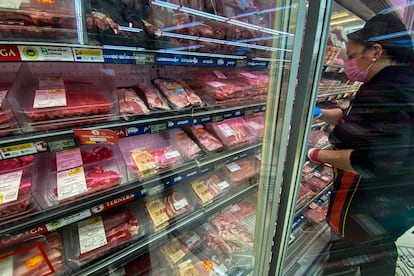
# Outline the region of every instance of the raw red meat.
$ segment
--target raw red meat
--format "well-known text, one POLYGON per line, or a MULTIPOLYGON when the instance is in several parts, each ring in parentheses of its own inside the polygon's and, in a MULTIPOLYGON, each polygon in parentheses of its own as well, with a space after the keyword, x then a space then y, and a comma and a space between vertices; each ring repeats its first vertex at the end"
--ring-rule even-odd
POLYGON ((164 201, 166 208, 167 213, 170 218, 172 218, 185 213, 190 209, 190 207, 188 199, 181 193, 177 192, 174 192, 166 198, 165 197, 164 201))
POLYGON ((22 178, 21 183, 19 189, 17 200, 2 204, 0 204, 0 220, 6 219, 8 216, 26 211, 31 205, 33 201, 31 194, 31 179, 29 178, 22 178))
POLYGON ((112 171, 104 171, 102 167, 100 166, 95 166, 92 171, 88 172, 85 177, 86 178, 86 182, 88 189, 88 193, 92 193, 90 192, 100 190, 104 189, 107 189, 116 185, 119 184, 121 177, 118 172, 112 171))
POLYGON ((154 84, 159 88, 168 100, 176 109, 181 109, 186 107, 190 105, 191 103, 188 98, 187 94, 184 88, 178 83, 174 81, 156 79, 155 81, 154 79, 154 84))
POLYGON ((0 161, 0 172, 3 172, 16 169, 23 168, 32 164, 34 159, 34 157, 33 155, 29 155, 27 156, 19 157, 8 159, 7 159, 0 161))
POLYGON ((120 115, 127 121, 129 117, 135 115, 145 114, 149 114, 150 112, 149 110, 144 103, 135 92, 134 90, 130 89, 125 89, 123 88, 118 90, 119 107, 120 115))
POLYGON ((178 149, 178 150, 183 157, 188 160, 195 158, 200 155, 201 151, 201 150, 198 146, 183 130, 176 128, 172 129, 167 132, 168 138, 170 141, 171 145, 178 149))
POLYGON ((245 158, 235 162, 234 161, 235 165, 232 163, 226 165, 224 169, 224 173, 228 176, 230 180, 238 184, 242 183, 245 181, 247 181, 255 176, 259 171, 259 167, 254 160, 254 159, 245 158))
POLYGON ((0 108, 0 124, 4 124, 8 122, 13 118, 13 114, 12 114, 11 110, 10 110, 6 112, 2 112, 0 108))
POLYGON ((149 151, 153 158, 153 160, 157 166, 158 169, 163 169, 172 167, 177 165, 180 164, 181 160, 181 156, 179 152, 175 150, 168 148, 162 148, 155 150, 149 151))
POLYGON ((143 98, 145 98, 148 105, 150 109, 170 110, 171 109, 165 101, 161 96, 159 91, 154 87, 150 85, 141 84, 137 84, 137 88, 142 95, 143 93, 143 98))
POLYGON ((245 145, 249 143, 249 135, 247 131, 246 124, 242 119, 238 118, 229 119, 216 123, 211 123, 207 124, 207 128, 213 130, 214 132, 223 143, 226 146, 230 148, 238 146, 237 147, 245 145))
POLYGON ((78 259, 81 261, 89 261, 94 259, 106 253, 131 240, 136 236, 137 236, 140 230, 137 218, 130 210, 124 210, 121 212, 117 212, 109 214, 104 215, 102 218, 105 230, 107 240, 107 244, 105 245, 85 253, 79 255, 78 259))
POLYGON ((306 182, 306 184, 310 185, 311 189, 316 192, 320 191, 321 190, 326 187, 327 183, 324 181, 316 177, 310 177, 306 182))
POLYGON ((251 134, 258 138, 262 138, 263 137, 264 129, 264 119, 263 114, 256 114, 249 116, 245 116, 243 119, 245 120, 247 128, 251 134))
POLYGON ((178 239, 185 247, 188 250, 193 250, 201 244, 202 240, 199 234, 194 231, 188 231, 180 236, 178 239))
POLYGON ((235 213, 241 217, 244 218, 248 217, 248 216, 256 213, 256 208, 255 204, 246 200, 244 200, 239 202, 234 206, 237 206, 238 210, 233 213, 235 213))
POLYGON ((314 209, 308 209, 310 210, 306 211, 304 215, 310 220, 316 223, 320 223, 326 220, 326 217, 328 209, 325 207, 318 207, 314 209))
POLYGON ((88 152, 84 150, 81 150, 81 153, 83 164, 88 164, 103 160, 112 158, 113 154, 112 150, 110 148, 103 146, 97 146, 92 149, 92 151, 88 152))
POLYGON ((211 134, 206 131, 202 125, 194 125, 196 126, 192 126, 188 127, 189 132, 191 133, 194 138, 195 138, 202 148, 208 152, 212 152, 220 150, 223 148, 223 145, 220 140, 219 140, 211 134))
POLYGON ((177 79, 176 82, 181 85, 184 89, 187 96, 187 98, 191 105, 196 106, 204 106, 205 104, 197 94, 195 94, 193 90, 183 81, 179 79, 177 79))

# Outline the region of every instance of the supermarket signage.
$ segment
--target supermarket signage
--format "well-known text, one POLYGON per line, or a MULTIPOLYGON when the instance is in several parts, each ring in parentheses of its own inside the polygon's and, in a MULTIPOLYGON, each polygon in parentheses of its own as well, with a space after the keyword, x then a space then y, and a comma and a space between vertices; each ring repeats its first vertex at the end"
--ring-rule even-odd
POLYGON ((173 121, 168 121, 168 128, 175 128, 179 127, 188 126, 193 124, 193 120, 190 118, 186 119, 182 119, 173 121))
POLYGON ((18 145, 8 146, 0 148, 0 152, 2 156, 4 159, 28 155, 37 153, 38 152, 35 145, 32 143, 25 143, 27 144, 22 144, 18 145))
POLYGON ((193 120, 193 125, 206 123, 212 121, 212 117, 210 116, 206 116, 208 117, 202 117, 194 119, 193 120))
POLYGON ((48 231, 52 231, 68 225, 72 224, 81 220, 89 217, 92 215, 90 210, 85 210, 80 212, 58 220, 46 224, 46 227, 48 231))
POLYGON ((133 52, 129 51, 122 51, 118 50, 104 49, 103 52, 104 63, 113 63, 130 64, 134 64, 135 62, 133 52))
POLYGON ((178 175, 175 176, 167 180, 165 183, 168 186, 174 185, 180 182, 195 176, 198 175, 199 175, 200 171, 198 169, 194 169, 194 170, 178 175))
POLYGON ((26 61, 74 61, 71 48, 67 47, 56 47, 34 46, 18 46, 19 52, 20 52, 21 60, 26 61))
POLYGON ((179 65, 202 66, 226 67, 236 67, 236 60, 224 58, 207 57, 197 56, 186 55, 170 54, 159 53, 157 56, 157 65, 179 65))
POLYGON ((74 148, 78 146, 76 141, 75 136, 71 135, 71 136, 64 137, 60 137, 53 139, 47 141, 48 150, 51 152, 57 152, 74 148))
POLYGON ((269 62, 267 61, 248 61, 247 63, 247 67, 254 68, 268 68, 269 64, 269 62))
POLYGON ((79 139, 79 144, 81 145, 96 144, 117 144, 119 139, 119 138, 115 131, 106 129, 77 129, 73 130, 74 135, 79 139))
POLYGON ((134 200, 135 199, 135 195, 133 194, 129 194, 122 196, 118 198, 114 199, 104 203, 103 206, 103 210, 105 210, 113 208, 117 206, 122 205, 126 203, 134 200))
POLYGON ((156 58, 154 54, 150 54, 140 53, 134 52, 133 54, 135 63, 138 64, 145 64, 154 65, 155 63, 156 58))
POLYGON ((100 49, 95 49, 77 48, 73 48, 72 50, 73 52, 74 60, 78 62, 104 62, 104 58, 103 51, 100 49))
POLYGON ((21 61, 21 58, 19 50, 17 46, 13 45, 1 45, 0 48, 0 61, 21 61))
POLYGON ((148 133, 150 131, 150 127, 145 125, 143 126, 132 127, 126 128, 126 136, 131 136, 143 134, 148 133))
POLYGON ((21 233, 15 235, 11 235, 1 239, 0 244, 0 248, 8 247, 9 246, 23 241, 36 236, 42 235, 48 232, 47 226, 43 225, 42 226, 38 226, 21 233))

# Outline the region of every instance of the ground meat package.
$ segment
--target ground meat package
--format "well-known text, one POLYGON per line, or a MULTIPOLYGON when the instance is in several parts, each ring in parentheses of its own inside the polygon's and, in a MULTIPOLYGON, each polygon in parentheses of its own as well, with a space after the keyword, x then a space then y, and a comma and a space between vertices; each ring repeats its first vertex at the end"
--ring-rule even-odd
POLYGON ((241 147, 249 144, 255 140, 248 132, 246 123, 242 118, 235 118, 227 119, 220 122, 214 123, 210 123, 206 124, 206 128, 214 133, 222 142, 226 148, 231 149, 241 147))
POLYGON ((197 142, 202 148, 202 149, 208 153, 212 152, 216 152, 222 150, 224 146, 222 142, 212 134, 206 130, 204 126, 202 125, 193 125, 195 126, 190 126, 186 128, 187 131, 193 139, 197 141, 197 142))
POLYGON ((100 216, 93 217, 71 225, 64 232, 64 240, 67 241, 67 246, 65 246, 66 259, 69 266, 74 269, 84 264, 101 256, 114 251, 125 245, 134 241, 144 236, 147 231, 147 222, 143 210, 143 206, 136 204, 110 211, 100 216))
POLYGON ((244 158, 234 162, 225 165, 223 169, 222 168, 223 173, 229 181, 236 185, 240 185, 242 184, 249 183, 249 181, 252 181, 259 172, 260 169, 260 165, 258 160, 252 157, 244 158))
POLYGON ((34 156, 25 156, 23 157, 13 158, 0 161, 0 224, 10 222, 27 215, 38 208, 38 205, 32 195, 33 183, 35 180, 35 172, 33 169, 39 158, 34 159, 34 156))
POLYGON ((69 271, 64 262, 63 250, 64 251, 61 235, 57 232, 53 232, 45 235, 46 236, 40 236, 22 243, 17 246, 8 249, 0 253, 0 274, 3 275, 29 276, 34 275, 49 275, 64 274, 69 271))
POLYGON ((121 152, 127 165, 128 179, 131 181, 136 179, 143 180, 156 175, 159 173, 177 166, 183 163, 183 158, 178 149, 172 145, 171 141, 167 139, 160 134, 144 134, 142 135, 134 136, 121 139, 118 144, 121 152))
POLYGON ((194 160, 192 159, 199 157, 202 152, 200 148, 183 130, 178 128, 174 128, 167 131, 161 134, 164 137, 171 142, 171 145, 178 149, 178 150, 183 157, 187 160, 194 160))
POLYGON ((43 185, 36 185, 34 193, 40 205, 44 208, 67 202, 98 192, 110 189, 113 187, 127 183, 126 167, 117 146, 113 145, 87 145, 77 148, 49 154, 40 165, 38 170, 43 172, 39 178, 39 182, 43 185), (47 176, 46 181, 43 176, 47 176), (44 178, 41 182, 40 177, 44 178))

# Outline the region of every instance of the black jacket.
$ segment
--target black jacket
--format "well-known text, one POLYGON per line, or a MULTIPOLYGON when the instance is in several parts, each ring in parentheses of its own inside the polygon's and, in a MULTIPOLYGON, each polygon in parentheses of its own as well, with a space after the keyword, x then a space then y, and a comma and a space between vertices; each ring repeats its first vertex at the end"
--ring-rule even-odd
POLYGON ((328 219, 331 225, 337 223, 332 229, 345 236, 346 216, 354 214, 366 214, 373 218, 385 228, 393 237, 397 237, 414 224, 414 209, 413 205, 414 191, 414 68, 405 66, 392 66, 385 68, 379 72, 368 82, 362 85, 340 123, 335 127, 330 136, 330 142, 337 149, 353 149, 351 156, 351 165, 359 175, 351 175, 335 168, 335 181, 328 215, 328 219))

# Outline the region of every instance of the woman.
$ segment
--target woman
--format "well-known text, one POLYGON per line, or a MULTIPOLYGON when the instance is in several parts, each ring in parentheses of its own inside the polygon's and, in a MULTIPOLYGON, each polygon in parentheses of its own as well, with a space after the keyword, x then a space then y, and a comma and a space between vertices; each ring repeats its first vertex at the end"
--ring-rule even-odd
POLYGON ((325 273, 342 272, 334 275, 345 275, 345 271, 350 271, 352 276, 358 266, 362 275, 394 275, 397 255, 394 241, 409 228, 414 225, 414 209, 413 205, 414 189, 414 70, 410 65, 414 59, 413 45, 407 30, 396 14, 378 14, 367 21, 362 29, 348 35, 347 52, 348 58, 345 62, 345 72, 350 80, 364 82, 346 111, 335 109, 321 110, 320 119, 332 124, 336 125, 329 137, 333 150, 310 149, 307 156, 312 162, 333 164, 335 178, 329 206, 327 219, 332 231, 336 234, 337 240, 331 243, 330 257, 325 266, 325 273))

